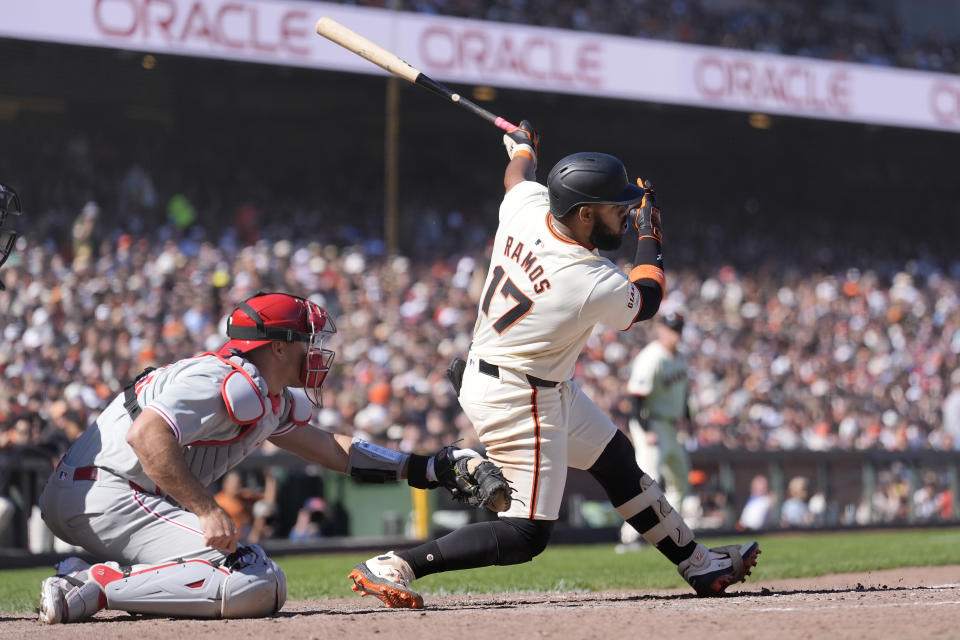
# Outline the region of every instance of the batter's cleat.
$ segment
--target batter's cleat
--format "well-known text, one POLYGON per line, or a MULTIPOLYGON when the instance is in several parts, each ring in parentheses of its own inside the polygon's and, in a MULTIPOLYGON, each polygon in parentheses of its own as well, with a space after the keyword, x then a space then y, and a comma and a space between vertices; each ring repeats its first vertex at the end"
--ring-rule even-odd
POLYGON ((39 622, 46 624, 61 624, 67 622, 67 608, 65 596, 66 589, 71 586, 61 578, 55 576, 44 579, 41 586, 41 599, 38 614, 39 622))
POLYGON ((407 563, 391 551, 370 559, 355 566, 349 576, 353 583, 352 589, 361 593, 361 596, 372 595, 378 598, 389 608, 400 608, 423 609, 423 597, 406 586, 416 578, 407 563))
POLYGON ((757 563, 757 558, 761 552, 757 541, 741 545, 733 545, 708 549, 703 545, 698 543, 697 548, 692 556, 678 565, 678 571, 700 597, 721 596, 729 585, 739 582, 743 582, 757 563))

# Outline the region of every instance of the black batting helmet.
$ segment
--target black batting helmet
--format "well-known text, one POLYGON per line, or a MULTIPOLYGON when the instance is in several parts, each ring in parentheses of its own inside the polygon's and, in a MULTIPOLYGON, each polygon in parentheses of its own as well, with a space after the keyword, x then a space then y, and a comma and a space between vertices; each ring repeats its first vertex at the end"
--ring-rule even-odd
MULTIPOLYGON (((0 183, 0 267, 8 259, 13 250, 19 234, 16 230, 3 228, 8 216, 9 215, 21 215, 21 207, 19 198, 13 189, 0 183)), ((4 290, 4 285, 0 281, 0 290, 4 290)))
POLYGON ((626 170, 622 162, 612 155, 596 152, 580 152, 565 157, 552 168, 547 179, 550 210, 555 217, 562 218, 578 206, 592 204, 612 204, 627 205, 640 202, 644 194, 643 189, 629 181, 626 170))

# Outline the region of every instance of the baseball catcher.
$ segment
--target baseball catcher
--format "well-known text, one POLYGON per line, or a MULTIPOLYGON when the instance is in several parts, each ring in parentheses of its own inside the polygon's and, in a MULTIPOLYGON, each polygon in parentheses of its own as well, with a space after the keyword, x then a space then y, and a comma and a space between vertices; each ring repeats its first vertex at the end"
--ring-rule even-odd
POLYGON ((497 475, 473 450, 447 447, 432 456, 410 455, 316 428, 309 423, 335 354, 325 343, 336 331, 332 318, 317 303, 285 293, 259 293, 241 302, 228 317, 227 342, 218 350, 145 371, 122 391, 71 447, 48 480, 40 499, 43 518, 55 535, 104 560, 91 566, 74 557, 59 564, 57 575, 42 581, 39 618, 49 624, 79 621, 104 608, 159 615, 204 618, 258 617, 273 614, 283 606, 287 593, 285 573, 256 545, 238 545, 239 534, 233 522, 207 488, 267 440, 306 459, 364 482, 389 482, 405 478, 410 485, 426 489, 443 485, 461 492, 470 503, 495 505, 498 485, 488 479, 497 475))

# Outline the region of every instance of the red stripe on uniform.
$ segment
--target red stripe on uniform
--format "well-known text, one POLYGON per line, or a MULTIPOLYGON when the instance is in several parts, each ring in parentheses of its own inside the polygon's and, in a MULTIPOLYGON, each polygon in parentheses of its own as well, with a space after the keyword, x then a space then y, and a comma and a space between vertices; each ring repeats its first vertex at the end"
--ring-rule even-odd
MULTIPOLYGON (((172 566, 176 566, 180 564, 199 563, 208 565, 217 570, 226 574, 230 574, 230 571, 221 567, 216 567, 209 561, 201 559, 192 559, 190 560, 175 562, 171 562, 164 564, 149 567, 129 574, 131 576, 158 570, 172 566)), ((191 586, 191 584, 199 584, 197 583, 192 583, 185 586, 191 586)), ((202 584, 203 580, 198 582, 202 584)))
POLYGON ((534 471, 533 484, 530 507, 529 518, 534 520, 539 486, 540 460, 540 424, 538 415, 537 394, 537 387, 532 387, 531 400, 531 410, 534 423, 534 435, 535 439, 534 460, 534 471))
POLYGON ((168 518, 153 510, 149 507, 140 499, 139 492, 134 488, 134 500, 148 513, 159 519, 180 527, 199 535, 203 537, 203 532, 192 528, 186 525, 168 518))

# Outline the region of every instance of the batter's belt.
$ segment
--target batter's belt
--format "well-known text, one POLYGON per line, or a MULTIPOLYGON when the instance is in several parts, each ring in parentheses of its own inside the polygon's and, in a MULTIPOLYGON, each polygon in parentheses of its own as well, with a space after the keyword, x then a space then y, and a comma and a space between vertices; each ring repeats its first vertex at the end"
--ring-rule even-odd
MULTIPOLYGON (((480 373, 496 378, 501 379, 500 368, 496 365, 489 363, 483 359, 479 359, 478 364, 478 369, 480 373)), ((523 374, 531 386, 536 387, 541 387, 552 388, 557 386, 559 382, 545 380, 528 374, 523 374)))

